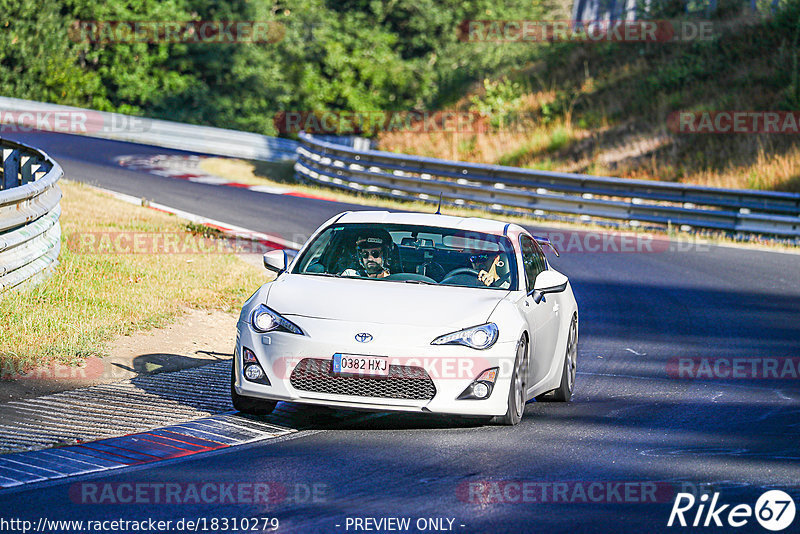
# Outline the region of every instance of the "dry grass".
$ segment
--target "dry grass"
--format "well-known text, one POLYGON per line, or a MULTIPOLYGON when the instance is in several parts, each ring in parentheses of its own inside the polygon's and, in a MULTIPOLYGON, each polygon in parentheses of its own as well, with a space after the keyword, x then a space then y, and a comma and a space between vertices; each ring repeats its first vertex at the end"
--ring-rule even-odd
MULTIPOLYGON (((509 112, 526 118, 488 132, 426 132, 416 128, 403 132, 382 132, 377 139, 382 150, 465 161, 508 165, 540 169, 677 182, 738 189, 758 189, 800 192, 800 136, 789 134, 695 134, 674 132, 667 127, 670 113, 682 111, 773 110, 798 110, 800 105, 800 77, 796 31, 787 18, 779 31, 770 20, 748 17, 729 19, 719 25, 718 40, 710 42, 639 45, 627 43, 558 45, 542 51, 540 59, 514 72, 494 74, 495 81, 507 78, 521 88, 507 110, 486 116, 488 120, 509 112)), ((473 98, 488 103, 483 85, 478 84, 446 111, 468 111, 473 98)))
POLYGON ((29 290, 6 293, 0 301, 0 322, 3 326, 0 341, 0 355, 22 365, 35 361, 39 364, 53 360, 66 363, 78 363, 90 355, 103 355, 107 343, 116 335, 126 335, 167 324, 187 308, 221 310, 235 313, 244 301, 265 279, 263 271, 247 264, 230 253, 180 254, 88 254, 74 245, 74 241, 89 232, 135 232, 179 235, 182 243, 196 243, 199 251, 202 237, 193 235, 189 227, 174 216, 127 204, 79 184, 63 182, 62 248, 60 263, 53 276, 29 290))
MULTIPOLYGON (((775 136, 763 135, 726 136, 716 143, 708 143, 702 134, 680 140, 662 129, 641 130, 616 135, 614 143, 600 143, 597 139, 614 134, 611 128, 600 126, 593 129, 577 127, 565 118, 546 123, 517 124, 514 129, 485 132, 386 132, 379 137, 379 148, 393 152, 481 163, 507 165, 536 169, 678 182, 724 188, 790 191, 800 192, 800 145, 796 140, 783 138, 774 143, 775 136), (698 150, 686 157, 696 142, 696 148, 703 146, 703 152, 716 152, 718 160, 713 161, 698 150), (722 159, 728 162, 724 165, 717 164, 722 159)), ((543 93, 528 94, 528 101, 544 101, 543 93)), ((605 116, 602 121, 606 124, 610 121, 605 116)))
POLYGON ((222 177, 234 177, 237 182, 249 185, 261 185, 264 183, 263 179, 254 174, 254 166, 242 160, 238 160, 223 158, 204 158, 199 164, 199 168, 208 173, 222 177))
POLYGON ((263 162, 251 163, 243 160, 224 158, 203 158, 198 166, 204 171, 217 176, 229 178, 239 183, 250 185, 261 185, 292 181, 293 173, 293 163, 277 163, 263 162))
POLYGON ((589 135, 588 131, 578 129, 562 120, 552 125, 537 124, 532 121, 524 121, 514 125, 513 128, 484 132, 467 131, 455 132, 421 132, 407 131, 387 132, 379 137, 379 148, 393 152, 481 163, 550 169, 548 154, 557 152, 560 148, 589 135))
POLYGON ((800 147, 790 147, 786 153, 769 153, 762 149, 758 151, 755 162, 748 165, 738 165, 732 164, 723 170, 708 170, 696 172, 689 177, 692 183, 706 184, 713 187, 789 191, 800 192, 800 147))

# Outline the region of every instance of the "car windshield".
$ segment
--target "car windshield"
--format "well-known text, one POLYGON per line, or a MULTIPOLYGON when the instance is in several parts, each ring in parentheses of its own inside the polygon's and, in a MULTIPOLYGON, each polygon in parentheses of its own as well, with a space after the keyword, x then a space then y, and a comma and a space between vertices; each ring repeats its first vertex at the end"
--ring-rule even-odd
POLYGON ((344 277, 423 284, 511 290, 517 289, 517 269, 512 245, 508 237, 464 230, 424 226, 389 224, 336 224, 322 231, 306 249, 296 263, 292 273, 299 274, 344 277))

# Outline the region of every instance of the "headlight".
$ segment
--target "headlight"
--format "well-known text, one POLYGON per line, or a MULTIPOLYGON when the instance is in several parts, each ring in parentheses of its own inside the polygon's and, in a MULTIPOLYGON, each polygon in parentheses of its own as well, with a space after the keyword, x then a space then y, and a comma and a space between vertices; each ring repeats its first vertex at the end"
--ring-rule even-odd
POLYGON ((435 339, 431 344, 436 345, 458 344, 467 346, 476 349, 485 349, 490 347, 496 342, 499 332, 496 323, 489 323, 441 336, 435 339))
POLYGON ((251 316, 251 323, 254 329, 259 332, 280 331, 284 331, 295 334, 303 335, 302 331, 299 327, 276 312, 261 303, 253 312, 251 316))

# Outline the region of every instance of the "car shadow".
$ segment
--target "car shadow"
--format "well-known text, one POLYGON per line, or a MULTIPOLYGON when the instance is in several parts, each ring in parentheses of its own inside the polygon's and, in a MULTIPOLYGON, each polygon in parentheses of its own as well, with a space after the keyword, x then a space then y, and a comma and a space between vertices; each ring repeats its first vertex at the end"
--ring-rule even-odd
POLYGON ((192 357, 183 355, 167 353, 150 353, 137 356, 128 365, 124 362, 112 361, 111 366, 131 372, 136 373, 137 376, 142 376, 168 372, 173 372, 202 366, 225 360, 231 357, 231 353, 224 353, 209 351, 198 350, 197 353, 205 355, 207 357, 192 357))
POLYGON ((472 428, 485 426, 485 419, 426 413, 384 412, 339 409, 295 403, 281 402, 270 416, 260 416, 259 418, 267 422, 273 422, 278 420, 291 422, 304 429, 329 430, 406 430, 472 428))

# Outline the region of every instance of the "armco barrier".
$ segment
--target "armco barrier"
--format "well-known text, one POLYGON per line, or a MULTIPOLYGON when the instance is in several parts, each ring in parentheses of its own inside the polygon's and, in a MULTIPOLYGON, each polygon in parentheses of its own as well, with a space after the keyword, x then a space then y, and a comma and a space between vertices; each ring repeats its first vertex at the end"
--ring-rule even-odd
POLYGON ((57 183, 63 174, 61 167, 44 153, 31 147, 0 138, 2 153, 2 174, 0 178, 0 293, 26 282, 33 282, 45 275, 57 264, 61 245, 60 212, 61 191, 57 183))
POLYGON ((0 97, 0 122, 6 123, 5 131, 40 129, 143 144, 216 155, 266 161, 294 160, 298 143, 292 140, 266 136, 254 133, 131 116, 6 97, 0 97))
POLYGON ((370 150, 359 150, 322 141, 302 132, 295 170, 298 178, 343 189, 359 191, 382 196, 435 203, 441 195, 446 203, 505 213, 542 216, 553 213, 588 220, 623 221, 633 227, 645 223, 740 233, 767 234, 793 238, 800 237, 800 194, 746 190, 729 190, 682 184, 563 173, 450 161, 370 150))

